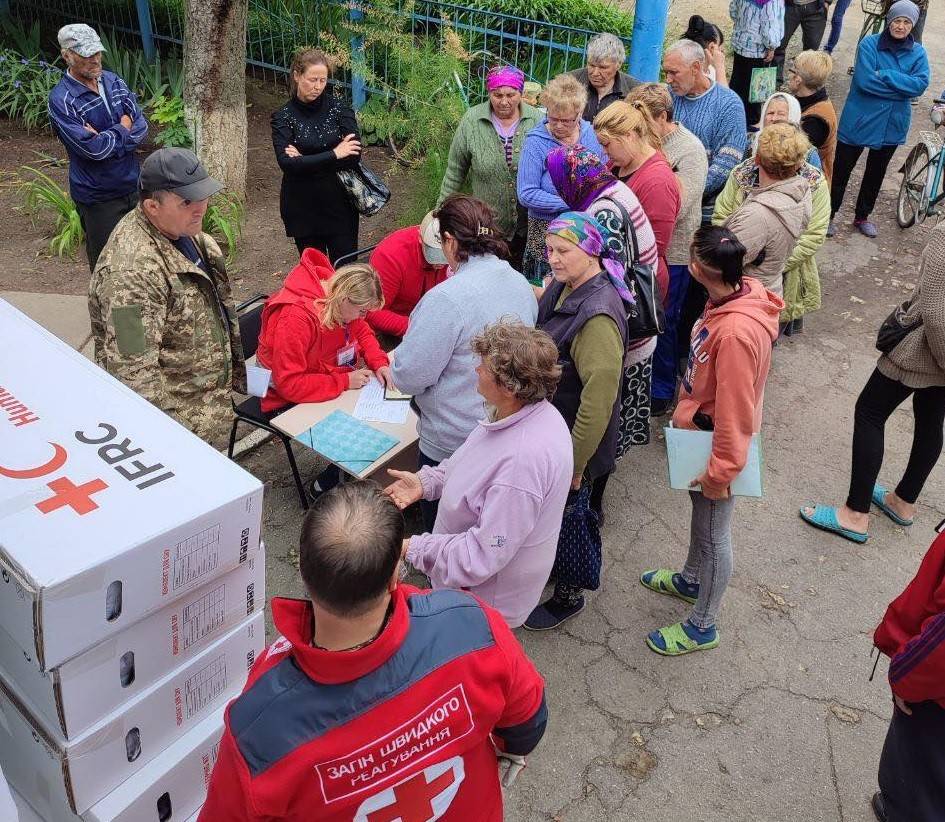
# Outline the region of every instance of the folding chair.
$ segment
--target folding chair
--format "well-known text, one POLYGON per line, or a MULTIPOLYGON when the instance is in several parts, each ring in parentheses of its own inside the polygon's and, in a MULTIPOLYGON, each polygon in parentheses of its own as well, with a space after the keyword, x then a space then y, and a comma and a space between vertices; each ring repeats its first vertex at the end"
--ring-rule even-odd
POLYGON ((332 265, 332 266, 336 271, 339 266, 349 263, 355 262, 361 257, 370 253, 377 247, 378 243, 355 251, 338 258, 332 265))
MULTIPOLYGON (((302 507, 308 510, 309 502, 297 465, 292 448, 292 438, 272 425, 269 416, 261 410, 260 398, 251 396, 240 403, 233 402, 234 418, 229 440, 228 457, 232 460, 238 426, 241 422, 269 432, 279 438, 284 446, 302 507)), ((246 361, 256 354, 261 326, 261 317, 267 295, 257 295, 237 306, 238 320, 244 357, 246 361)))

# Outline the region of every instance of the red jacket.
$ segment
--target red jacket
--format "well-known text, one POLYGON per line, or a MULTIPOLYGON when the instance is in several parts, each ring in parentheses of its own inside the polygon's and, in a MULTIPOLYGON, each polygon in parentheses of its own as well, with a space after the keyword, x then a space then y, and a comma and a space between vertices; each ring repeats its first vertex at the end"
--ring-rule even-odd
POLYGON ((945 532, 937 537, 926 554, 915 577, 904 590, 888 607, 883 619, 874 634, 874 644, 890 658, 889 679, 893 693, 908 702, 936 701, 945 709, 945 532))
POLYGON ((384 297, 384 308, 370 313, 366 321, 377 331, 402 337, 408 329, 408 316, 426 292, 446 278, 446 265, 429 265, 423 255, 418 226, 410 226, 393 232, 382 240, 371 254, 370 263, 377 271, 381 279, 384 297))
POLYGON ((314 822, 426 822, 435 818, 447 822, 502 822, 502 799, 492 738, 509 753, 528 754, 541 738, 547 719, 543 681, 498 613, 463 591, 424 591, 402 584, 393 593, 393 613, 378 639, 358 651, 332 652, 312 647, 313 611, 308 601, 274 598, 271 607, 276 628, 283 634, 252 667, 244 693, 228 706, 224 733, 200 822, 314 822))
POLYGON ((672 421, 676 428, 697 429, 694 417, 698 413, 711 417, 713 424, 712 452, 704 476, 703 485, 719 494, 731 484, 745 466, 752 435, 760 430, 765 386, 770 367, 773 341, 777 339, 779 315, 785 304, 780 298, 765 289, 759 281, 745 277, 742 282, 742 292, 717 304, 708 302, 701 318, 693 328, 687 368, 683 378, 678 402, 672 421))
POLYGON ((315 300, 326 296, 322 283, 333 276, 334 272, 327 257, 314 248, 304 250, 299 264, 288 275, 282 289, 269 298, 263 311, 256 361, 263 367, 272 370, 271 387, 261 402, 263 412, 273 411, 290 403, 318 402, 332 400, 348 389, 348 374, 353 368, 337 364, 338 353, 348 345, 355 345, 357 357, 373 370, 389 364, 387 356, 381 349, 373 332, 364 320, 355 320, 344 326, 328 329, 323 326, 315 300))

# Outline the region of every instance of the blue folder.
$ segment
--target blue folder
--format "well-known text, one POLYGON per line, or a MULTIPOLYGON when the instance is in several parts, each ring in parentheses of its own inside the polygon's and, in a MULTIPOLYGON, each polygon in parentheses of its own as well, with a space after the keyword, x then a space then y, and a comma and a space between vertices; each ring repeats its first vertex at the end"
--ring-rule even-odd
MULTIPOLYGON (((698 490, 699 486, 689 489, 690 482, 702 475, 706 468, 711 454, 713 431, 707 431, 665 427, 665 431, 670 484, 671 488, 679 490, 698 490)), ((763 497, 762 474, 763 461, 758 435, 754 434, 752 438, 745 467, 730 485, 732 495, 758 497, 763 497)))
POLYGON ((343 468, 350 473, 358 475, 398 443, 398 439, 375 428, 340 410, 336 410, 327 417, 294 438, 343 468))

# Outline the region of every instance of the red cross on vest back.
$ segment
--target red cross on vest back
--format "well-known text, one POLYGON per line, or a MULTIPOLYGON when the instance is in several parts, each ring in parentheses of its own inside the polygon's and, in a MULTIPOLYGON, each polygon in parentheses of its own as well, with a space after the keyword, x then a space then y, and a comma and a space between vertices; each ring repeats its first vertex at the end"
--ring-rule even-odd
POLYGON ((370 814, 367 816, 368 822, 428 822, 435 816, 431 801, 444 791, 454 782, 455 774, 451 769, 437 777, 431 782, 427 783, 425 773, 421 771, 405 782, 393 788, 395 803, 370 814))
POLYGON ((77 486, 65 476, 46 484, 50 489, 55 492, 54 496, 35 504, 42 513, 46 514, 65 506, 69 506, 80 516, 99 508, 98 504, 91 499, 91 495, 107 488, 107 483, 100 479, 95 479, 77 486))

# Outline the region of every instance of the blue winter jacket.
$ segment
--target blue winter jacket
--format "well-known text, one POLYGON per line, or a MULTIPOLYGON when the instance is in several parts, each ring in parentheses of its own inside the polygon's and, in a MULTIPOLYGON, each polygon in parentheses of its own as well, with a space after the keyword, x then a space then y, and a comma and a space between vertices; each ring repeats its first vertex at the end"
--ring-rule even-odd
POLYGON ((103 70, 100 81, 101 94, 94 92, 66 73, 50 93, 48 103, 50 122, 65 147, 70 159, 70 194, 74 201, 89 204, 123 197, 135 191, 138 185, 139 166, 135 151, 147 134, 148 125, 134 95, 122 79, 112 72, 103 70), (119 122, 122 115, 128 115, 132 121, 131 130, 126 130, 119 122), (87 123, 96 133, 84 128, 87 123))
MULTIPOLYGON (((569 208, 559 195, 546 168, 546 158, 551 151, 563 144, 551 135, 547 127, 546 117, 526 135, 520 154, 517 181, 517 194, 520 204, 527 208, 529 217, 537 219, 550 220, 569 208)), ((578 143, 606 161, 606 153, 600 144, 590 123, 582 119, 578 143)))
POLYGON ((914 43, 910 49, 901 49, 896 53, 878 48, 881 35, 871 35, 862 40, 858 50, 852 83, 840 119, 838 131, 839 140, 850 145, 877 148, 905 143, 911 123, 911 99, 920 96, 930 84, 930 71, 927 53, 921 44, 914 43))

